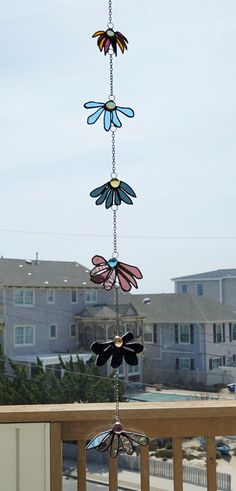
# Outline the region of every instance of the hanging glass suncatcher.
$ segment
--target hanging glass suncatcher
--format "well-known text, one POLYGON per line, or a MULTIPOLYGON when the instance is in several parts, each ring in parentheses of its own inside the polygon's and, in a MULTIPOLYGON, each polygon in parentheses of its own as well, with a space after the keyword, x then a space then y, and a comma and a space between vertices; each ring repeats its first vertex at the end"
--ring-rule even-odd
POLYGON ((87 445, 87 449, 96 448, 100 453, 109 450, 111 457, 115 458, 120 451, 132 455, 136 445, 148 445, 148 436, 124 428, 120 420, 119 407, 119 366, 124 362, 131 366, 138 365, 137 355, 143 351, 143 345, 132 341, 134 337, 130 331, 121 336, 119 318, 119 288, 125 292, 130 291, 132 287, 138 288, 137 280, 142 279, 142 274, 138 267, 122 262, 118 259, 117 212, 121 204, 133 205, 132 198, 136 198, 136 194, 130 185, 119 179, 117 175, 116 152, 116 130, 122 127, 121 116, 134 118, 134 112, 132 108, 117 105, 115 101, 113 73, 113 59, 118 53, 118 47, 123 54, 127 50, 128 40, 121 32, 114 30, 114 25, 112 21, 112 0, 108 0, 108 22, 106 31, 96 31, 92 37, 97 37, 97 43, 99 50, 109 57, 109 84, 110 94, 107 102, 88 101, 84 105, 85 109, 95 110, 88 116, 87 123, 91 126, 103 115, 103 126, 106 132, 111 132, 111 150, 112 156, 110 180, 91 191, 90 196, 96 199, 96 205, 105 204, 105 208, 112 210, 113 250, 111 258, 107 260, 102 256, 96 254, 92 259, 93 268, 90 272, 90 278, 92 282, 102 285, 106 291, 113 290, 116 315, 115 320, 114 339, 103 343, 93 342, 90 348, 96 356, 96 366, 103 366, 110 358, 110 365, 115 371, 114 381, 115 407, 114 422, 110 428, 94 436, 87 445))

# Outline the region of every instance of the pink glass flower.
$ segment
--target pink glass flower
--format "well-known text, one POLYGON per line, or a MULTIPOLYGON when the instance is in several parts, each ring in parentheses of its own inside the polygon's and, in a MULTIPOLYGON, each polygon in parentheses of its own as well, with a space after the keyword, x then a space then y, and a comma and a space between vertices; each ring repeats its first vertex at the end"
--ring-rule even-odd
POLYGON ((112 258, 107 261, 101 256, 96 255, 92 258, 92 262, 95 267, 91 270, 90 275, 91 281, 97 284, 102 284, 106 290, 111 290, 117 279, 122 290, 126 292, 130 291, 132 287, 138 288, 138 286, 135 278, 140 279, 143 277, 141 271, 135 266, 129 265, 119 261, 116 258, 112 258))

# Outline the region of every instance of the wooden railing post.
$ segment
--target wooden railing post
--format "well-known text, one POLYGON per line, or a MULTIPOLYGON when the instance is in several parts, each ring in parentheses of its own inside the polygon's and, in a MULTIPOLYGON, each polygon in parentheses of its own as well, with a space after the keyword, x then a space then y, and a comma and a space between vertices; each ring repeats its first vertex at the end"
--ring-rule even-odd
POLYGON ((148 445, 144 447, 140 446, 140 458, 141 478, 141 491, 149 491, 150 489, 150 481, 149 462, 149 445, 148 445))
POLYGON ((61 427, 61 423, 55 422, 57 423, 51 423, 50 426, 50 473, 51 491, 62 491, 62 450, 61 427))
POLYGON ((118 487, 118 459, 116 458, 112 458, 109 454, 109 491, 117 491, 118 487))
POLYGON ((77 490, 80 491, 86 491, 86 445, 84 441, 77 441, 77 490))
POLYGON ((206 452, 207 474, 207 491, 216 491, 217 487, 216 480, 216 452, 215 437, 207 437, 206 440, 206 452))
POLYGON ((174 479, 174 491, 183 491, 183 477, 182 456, 182 439, 179 437, 175 437, 172 439, 173 445, 173 459, 174 479))

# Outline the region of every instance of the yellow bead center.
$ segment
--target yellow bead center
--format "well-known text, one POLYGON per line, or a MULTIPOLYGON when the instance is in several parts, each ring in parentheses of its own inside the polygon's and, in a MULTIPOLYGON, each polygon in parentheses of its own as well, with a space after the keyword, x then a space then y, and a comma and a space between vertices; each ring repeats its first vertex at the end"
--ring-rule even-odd
POLYGON ((118 348, 122 347, 123 343, 123 341, 122 337, 118 336, 115 336, 114 341, 115 346, 118 348))
POLYGON ((120 181, 118 179, 114 178, 112 180, 111 178, 110 184, 112 188, 118 188, 120 185, 120 181))

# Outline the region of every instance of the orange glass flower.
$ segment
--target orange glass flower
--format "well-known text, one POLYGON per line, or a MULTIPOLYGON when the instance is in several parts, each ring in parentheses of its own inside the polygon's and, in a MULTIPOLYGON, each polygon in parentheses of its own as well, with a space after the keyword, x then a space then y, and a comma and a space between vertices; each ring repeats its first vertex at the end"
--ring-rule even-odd
POLYGON ((108 52, 110 47, 112 47, 115 55, 117 56, 117 47, 118 45, 122 53, 127 49, 128 40, 127 39, 123 34, 118 31, 114 31, 114 30, 110 28, 105 31, 96 31, 93 35, 92 37, 98 37, 97 44, 101 52, 104 51, 105 56, 108 52))

